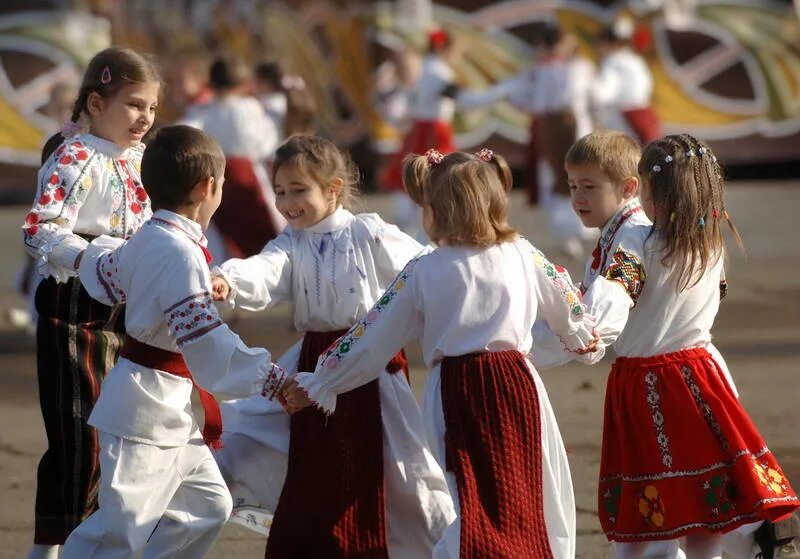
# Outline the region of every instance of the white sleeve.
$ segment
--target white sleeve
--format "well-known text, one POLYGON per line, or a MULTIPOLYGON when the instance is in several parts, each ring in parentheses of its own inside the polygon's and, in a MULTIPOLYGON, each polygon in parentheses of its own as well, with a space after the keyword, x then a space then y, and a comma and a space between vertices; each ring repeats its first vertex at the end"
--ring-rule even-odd
POLYGON ((461 90, 456 99, 456 103, 463 108, 472 108, 492 105, 508 97, 517 97, 521 94, 522 80, 518 76, 499 82, 492 86, 482 90, 461 90))
POLYGON ((246 310, 255 311, 262 310, 278 302, 292 300, 292 275, 291 242, 289 230, 284 230, 279 236, 268 243, 260 253, 245 259, 230 259, 214 269, 212 273, 223 277, 230 286, 229 300, 246 310))
POLYGON ((561 267, 553 264, 537 249, 531 246, 535 271, 535 275, 533 288, 538 301, 539 314, 546 322, 552 331, 558 336, 566 350, 572 352, 577 352, 586 348, 593 339, 594 318, 586 312, 581 300, 580 292, 573 284, 567 271, 561 267))
POLYGON ((120 253, 125 241, 119 238, 103 235, 94 240, 87 247, 81 260, 78 272, 81 283, 91 297, 108 306, 124 303, 126 299, 126 295, 119 278, 117 265, 119 261, 120 253))
POLYGON ((91 187, 90 165, 93 155, 79 142, 67 142, 61 145, 42 167, 38 174, 36 199, 22 226, 25 247, 30 255, 36 260, 39 273, 45 277, 51 276, 62 283, 77 275, 75 260, 88 244, 86 240, 72 232, 80 210, 91 187))
POLYGON ((305 389, 313 402, 328 414, 335 412, 337 395, 350 391, 377 378, 391 358, 412 339, 419 337, 423 324, 423 316, 417 305, 418 300, 413 268, 419 259, 413 259, 395 279, 384 294, 364 318, 359 321, 328 350, 320 356, 314 373, 298 373, 296 378, 300 386, 305 389))
POLYGON ((592 100, 594 104, 599 106, 610 105, 618 98, 619 92, 623 86, 623 76, 616 64, 612 61, 605 60, 601 66, 600 71, 592 87, 591 94, 592 100))
POLYGON ((273 365, 270 354, 266 349, 250 348, 223 323, 212 300, 210 275, 199 247, 194 254, 184 254, 169 258, 171 268, 162 285, 164 286, 158 297, 167 324, 197 383, 209 390, 239 396, 261 393, 271 399, 275 395, 285 379, 283 371, 273 365))
POLYGON ((362 222, 370 236, 375 266, 381 286, 388 285, 405 267, 410 261, 426 249, 413 238, 402 231, 395 225, 385 222, 376 214, 360 214, 356 217, 362 222))

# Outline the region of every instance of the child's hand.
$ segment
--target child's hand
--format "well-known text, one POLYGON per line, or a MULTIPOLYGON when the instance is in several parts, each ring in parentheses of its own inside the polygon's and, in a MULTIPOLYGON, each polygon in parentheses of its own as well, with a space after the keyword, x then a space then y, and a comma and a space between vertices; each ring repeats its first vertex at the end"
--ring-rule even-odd
POLYGON ((286 403, 284 407, 288 413, 292 414, 301 411, 312 404, 306 391, 297 384, 297 382, 292 379, 287 385, 282 392, 282 398, 286 403))
POLYGON ((219 276, 212 276, 211 280, 212 284, 212 296, 213 300, 218 301, 222 301, 226 300, 230 292, 230 287, 226 280, 219 276))
POLYGON ((576 353, 582 355, 588 353, 593 353, 598 351, 599 347, 600 339, 595 329, 593 329, 592 333, 594 338, 588 343, 586 348, 578 350, 576 353))

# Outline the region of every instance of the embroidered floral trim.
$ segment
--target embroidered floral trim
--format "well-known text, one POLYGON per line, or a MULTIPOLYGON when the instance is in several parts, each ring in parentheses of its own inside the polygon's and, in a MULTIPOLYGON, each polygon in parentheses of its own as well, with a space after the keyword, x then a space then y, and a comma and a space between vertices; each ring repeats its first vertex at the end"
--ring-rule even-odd
POLYGON ((605 491, 603 495, 605 513, 609 516, 607 516, 608 521, 613 525, 616 521, 616 515, 619 508, 619 504, 622 492, 622 483, 616 483, 605 491))
POLYGON ((647 485, 639 490, 637 494, 637 507, 640 514, 643 518, 644 523, 649 526, 660 527, 665 523, 665 511, 663 503, 658 491, 654 485, 647 485))
POLYGON ((656 433, 656 438, 661 454, 661 461, 664 466, 668 468, 672 467, 673 460, 670 449, 668 436, 664 433, 664 416, 661 407, 660 395, 658 389, 658 377, 654 372, 650 371, 645 376, 645 383, 647 387, 647 400, 651 410, 651 420, 656 433))
POLYGON ((97 259, 96 266, 96 273, 98 281, 105 291, 110 300, 115 304, 118 304, 126 301, 126 294, 119 285, 118 270, 113 253, 109 253, 103 255, 97 259))
POLYGON ((597 254, 590 267, 590 274, 594 274, 603 269, 610 249, 619 230, 630 217, 635 214, 643 211, 640 202, 638 198, 633 198, 614 216, 605 229, 605 232, 598 241, 597 248, 599 249, 597 254))
POLYGON ((369 327, 379 319, 381 313, 394 298, 404 287, 410 275, 412 268, 424 255, 412 259, 388 287, 386 291, 375 304, 372 309, 345 334, 338 340, 321 356, 320 360, 325 368, 335 370, 340 362, 364 334, 369 327))
POLYGON ((691 393, 699 410, 720 444, 724 451, 730 451, 730 445, 713 413, 710 406, 705 400, 691 370, 688 366, 682 366, 681 373, 685 382, 691 393))
POLYGON ((786 495, 789 491, 788 483, 782 472, 765 460, 760 462, 754 458, 753 463, 753 469, 763 486, 767 488, 774 493, 778 495, 786 495))
POLYGON ((283 385, 286 378, 285 370, 279 366, 273 363, 269 372, 264 380, 261 391, 261 395, 271 400, 275 397, 280 389, 283 385))
POLYGON ((614 254, 607 270, 604 275, 606 279, 619 282, 625 288, 635 305, 643 289, 646 277, 645 272, 637 256, 625 250, 617 250, 614 254))
POLYGON ((164 312, 167 320, 170 332, 176 337, 176 342, 180 345, 199 337, 222 324, 209 292, 205 291, 190 296, 173 305, 164 312))
POLYGON ((711 514, 715 517, 721 514, 726 515, 730 514, 736 507, 735 499, 736 499, 738 492, 735 485, 726 473, 715 475, 701 482, 701 486, 703 490, 706 502, 711 509, 711 514))
POLYGON ((566 302, 570 309, 571 316, 576 320, 580 320, 583 317, 584 309, 580 292, 572 283, 565 269, 561 266, 552 264, 538 249, 533 248, 533 258, 536 265, 543 270, 548 279, 559 289, 562 297, 566 302))

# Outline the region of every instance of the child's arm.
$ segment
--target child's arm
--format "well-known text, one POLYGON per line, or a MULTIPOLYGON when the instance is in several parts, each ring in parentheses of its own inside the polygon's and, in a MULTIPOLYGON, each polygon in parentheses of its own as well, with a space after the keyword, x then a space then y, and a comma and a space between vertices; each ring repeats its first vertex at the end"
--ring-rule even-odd
POLYGON ((37 262, 38 272, 45 277, 51 276, 61 283, 76 275, 81 255, 88 244, 86 240, 72 232, 79 212, 88 191, 92 186, 92 178, 89 173, 92 152, 80 143, 73 141, 62 145, 41 168, 38 175, 38 186, 35 201, 23 224, 23 238, 26 249, 37 262))
POLYGON ((387 290, 370 311, 320 357, 314 373, 299 373, 295 378, 300 388, 304 390, 312 402, 329 414, 335 411, 337 395, 350 391, 377 378, 393 355, 411 340, 419 336, 423 325, 422 315, 417 306, 417 297, 413 269, 419 258, 411 261, 390 285, 387 290))
POLYGON ((370 237, 376 271, 381 285, 387 285, 404 269, 408 262, 426 250, 424 246, 392 224, 385 222, 376 214, 360 214, 356 217, 364 224, 370 237))
POLYGON ((284 232, 268 243, 260 253, 245 259, 230 259, 211 271, 214 276, 222 279, 228 287, 215 285, 212 291, 216 300, 226 299, 235 303, 245 310, 258 311, 282 301, 292 300, 292 276, 291 241, 288 230, 284 232))

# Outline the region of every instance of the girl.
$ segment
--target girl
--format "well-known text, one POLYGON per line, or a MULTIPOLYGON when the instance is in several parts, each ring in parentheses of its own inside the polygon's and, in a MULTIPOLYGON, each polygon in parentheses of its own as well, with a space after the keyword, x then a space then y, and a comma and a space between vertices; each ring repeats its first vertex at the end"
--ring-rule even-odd
POLYGON ((258 101, 249 95, 250 71, 247 65, 237 57, 218 58, 210 67, 210 85, 214 92, 214 99, 194 113, 187 123, 203 130, 217 140, 226 156, 226 188, 222 203, 214 218, 214 224, 225 241, 225 246, 233 255, 245 257, 254 255, 283 229, 285 222, 275 209, 274 195, 269 186, 266 163, 278 145, 279 134, 272 121, 267 116, 258 101))
MULTIPOLYGON (((289 416, 258 398, 238 401, 227 406, 226 417, 225 448, 217 455, 226 476, 246 486, 265 507, 275 512, 266 551, 266 557, 429 558, 432 547, 455 516, 444 475, 427 447, 420 412, 406 377, 400 373, 404 360, 393 357, 397 350, 375 365, 373 382, 344 396, 340 410, 329 418, 315 409, 292 416, 289 436, 289 416)), ((259 310, 282 301, 295 302, 295 328, 305 333, 301 345, 280 362, 288 370, 312 371, 320 354, 366 313, 399 270, 423 248, 412 239, 374 214, 354 215, 347 210, 358 175, 351 162, 330 142, 316 136, 292 136, 277 150, 273 175, 278 207, 290 225, 256 257, 225 262, 220 271, 225 279, 217 279, 218 296, 231 295, 244 309, 259 310)))
POLYGON ((84 249, 98 235, 107 235, 127 240, 151 215, 149 198, 140 181, 139 168, 144 147, 141 140, 152 126, 159 98, 160 78, 152 62, 132 50, 112 47, 97 54, 88 65, 63 142, 39 170, 37 196, 22 228, 25 246, 37 264, 38 273, 44 278, 37 289, 37 360, 40 401, 49 445, 39 465, 34 545, 29 558, 54 557, 73 528, 95 510, 99 475, 96 431, 85 423, 97 398, 100 383, 115 361, 124 331, 123 305, 108 307, 92 300, 75 277, 84 249), (88 123, 88 132, 77 133, 83 123, 88 123))
POLYGON ((290 75, 283 72, 279 63, 274 61, 260 63, 255 67, 254 93, 267 115, 273 122, 281 140, 294 134, 307 133, 312 133, 315 128, 315 115, 316 109, 314 101, 305 84, 303 78, 298 75, 290 75))
POLYGON ((424 413, 429 439, 439 462, 446 465, 452 495, 458 496, 459 516, 435 548, 433 557, 573 558, 575 553, 575 506, 566 454, 544 387, 526 355, 531 347, 531 326, 540 312, 572 351, 584 352, 593 349, 592 325, 566 272, 552 265, 543 255, 507 225, 507 191, 511 186, 511 174, 504 160, 485 149, 477 156, 459 152, 444 156, 432 150, 427 156, 409 156, 404 166, 404 183, 409 193, 423 208, 423 224, 439 248, 410 262, 368 314, 321 356, 314 374, 300 373, 296 378, 300 386, 289 386, 286 393, 290 410, 309 403, 306 395, 327 414, 334 413, 342 394, 375 379, 375 367, 414 338, 420 338, 426 363, 431 368, 424 399, 424 413))
POLYGON ((669 136, 647 145, 639 164, 642 206, 653 227, 639 226, 619 242, 600 281, 616 285, 619 294, 624 293, 627 324, 614 345, 619 358, 614 362, 607 386, 599 492, 600 521, 609 539, 617 542, 617 557, 641 557, 648 542, 685 537, 687 558, 721 558, 721 534, 760 519, 776 520, 790 515, 800 503, 777 462, 724 377, 721 364, 709 352, 710 332, 725 286, 723 274, 724 250, 720 226, 724 219, 741 243, 726 210, 721 169, 708 146, 689 135, 669 136))

